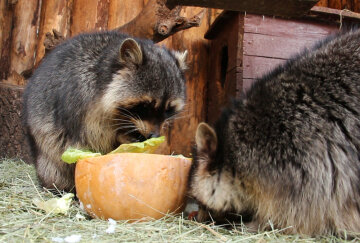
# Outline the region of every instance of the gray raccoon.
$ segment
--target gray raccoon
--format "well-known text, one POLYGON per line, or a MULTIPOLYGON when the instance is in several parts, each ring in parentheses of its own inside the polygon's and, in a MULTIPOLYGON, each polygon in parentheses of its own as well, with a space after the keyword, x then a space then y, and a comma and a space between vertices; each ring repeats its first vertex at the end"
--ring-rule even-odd
POLYGON ((223 112, 214 129, 205 123, 199 124, 195 137, 196 145, 193 152, 194 160, 189 176, 189 194, 197 200, 204 210, 199 211, 198 220, 205 220, 209 213, 214 213, 218 218, 228 213, 251 215, 251 219, 247 224, 254 230, 270 230, 270 220, 273 227, 285 229, 286 233, 297 233, 309 235, 322 235, 331 234, 340 235, 344 232, 360 232, 360 49, 360 29, 336 35, 323 41, 310 50, 305 51, 256 81, 250 90, 223 112))
POLYGON ((123 34, 112 32, 100 32, 80 35, 65 42, 54 49, 42 62, 31 77, 24 93, 24 124, 28 130, 29 140, 32 147, 38 177, 42 185, 48 188, 56 188, 62 190, 72 190, 74 186, 74 165, 69 165, 61 161, 61 155, 69 146, 105 153, 109 152, 122 143, 141 141, 147 138, 159 136, 163 124, 183 109, 186 95, 185 80, 184 76, 186 52, 182 53, 174 51, 155 45, 150 40, 135 39, 123 34))

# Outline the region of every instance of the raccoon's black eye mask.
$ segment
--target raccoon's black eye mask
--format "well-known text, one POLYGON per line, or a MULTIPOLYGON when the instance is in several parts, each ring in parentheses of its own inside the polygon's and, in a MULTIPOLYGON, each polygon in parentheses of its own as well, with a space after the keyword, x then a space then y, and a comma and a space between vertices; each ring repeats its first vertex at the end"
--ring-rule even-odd
POLYGON ((164 105, 157 107, 156 108, 156 103, 157 102, 154 101, 150 102, 143 102, 135 104, 127 109, 132 113, 135 114, 140 118, 144 120, 151 119, 164 120, 169 118, 177 114, 178 113, 175 108, 176 107, 170 106, 169 105, 166 109, 164 105))

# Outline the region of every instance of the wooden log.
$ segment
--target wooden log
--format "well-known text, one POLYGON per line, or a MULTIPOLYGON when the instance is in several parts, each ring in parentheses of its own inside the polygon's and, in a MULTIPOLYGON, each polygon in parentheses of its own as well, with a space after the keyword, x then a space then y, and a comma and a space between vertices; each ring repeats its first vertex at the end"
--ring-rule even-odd
MULTIPOLYGON (((183 17, 180 15, 181 7, 177 7, 171 10, 167 8, 165 4, 166 0, 145 0, 145 5, 141 12, 133 19, 129 22, 113 30, 126 33, 136 37, 150 39, 155 42, 159 42, 178 32, 195 26, 199 26, 203 18, 205 11, 200 8, 198 13, 190 17, 183 17)), ((126 10, 119 10, 120 6, 120 3, 114 0, 110 2, 91 0, 90 4, 87 0, 74 0, 72 24, 71 27, 71 36, 85 31, 102 30, 109 26, 110 24, 112 28, 116 23, 123 21, 116 20, 116 15, 126 10), (105 21, 100 18, 101 22, 98 21, 100 16, 109 9, 111 3, 110 19, 104 17, 105 21)), ((54 39, 53 35, 47 38, 54 39)), ((54 47, 54 45, 49 47, 49 49, 54 47)), ((141 4, 139 1, 137 7, 141 4)), ((51 39, 48 43, 52 43, 51 39)))
POLYGON ((52 33, 55 29, 57 37, 62 36, 64 39, 70 35, 70 20, 73 1, 71 0, 58 0, 56 1, 42 1, 40 20, 41 18, 39 29, 37 50, 36 51, 36 64, 38 64, 45 54, 46 49, 45 46, 50 44, 45 41, 47 33, 52 33))
POLYGON ((355 1, 354 7, 353 11, 359 13, 360 11, 360 1, 355 1))
POLYGON ((116 0, 110 0, 109 7, 108 28, 109 29, 114 29, 124 25, 129 22, 133 19, 140 13, 144 6, 144 1, 142 0, 124 0, 120 1, 116 0))
POLYGON ((318 1, 318 3, 314 6, 328 7, 329 1, 330 0, 322 0, 318 1))
POLYGON ((71 25, 71 37, 82 32, 89 32, 103 30, 107 29, 108 18, 109 4, 109 0, 73 0, 72 24, 71 25))
POLYGON ((11 53, 10 76, 5 82, 13 84, 21 85, 25 85, 25 80, 23 77, 24 72, 33 68, 35 59, 35 53, 37 41, 37 30, 39 22, 40 1, 38 0, 29 1, 25 0, 18 0, 15 5, 14 12, 14 16, 16 16, 13 23, 14 27, 12 34, 11 53))
POLYGON ((256 0, 244 0, 240 1, 228 0, 210 0, 206 1, 202 0, 168 0, 167 5, 171 8, 175 6, 197 6, 209 8, 214 8, 237 11, 256 14, 265 15, 269 15, 291 17, 298 17, 303 15, 307 13, 318 1, 318 0, 256 0))
POLYGON ((0 81, 8 78, 10 67, 10 58, 11 38, 11 34, 13 22, 13 6, 6 1, 0 1, 0 81))
POLYGON ((180 17, 181 6, 177 6, 172 9, 167 8, 166 4, 166 0, 149 0, 142 10, 133 20, 126 24, 116 29, 117 31, 131 34, 132 36, 144 38, 151 39, 155 42, 159 42, 176 33, 179 31, 187 29, 199 25, 204 15, 204 11, 200 9, 198 13, 190 17, 180 17))
POLYGON ((31 159, 30 152, 30 148, 28 144, 26 137, 25 139, 26 132, 21 123, 21 116, 20 112, 22 109, 22 98, 23 88, 18 86, 0 83, 0 149, 0 158, 19 158, 24 160, 25 162, 30 163, 31 159))
MULTIPOLYGON (((198 123, 206 120, 206 105, 207 95, 206 91, 208 80, 208 64, 209 62, 208 41, 203 38, 204 34, 209 27, 209 22, 203 21, 201 25, 197 28, 193 28, 186 31, 179 32, 164 41, 159 43, 160 45, 164 44, 170 48, 181 51, 188 50, 188 56, 187 61, 189 65, 189 69, 186 71, 187 101, 185 110, 180 114, 180 118, 176 119, 171 128, 165 134, 167 141, 166 148, 161 152, 166 153, 182 154, 185 156, 190 156, 193 141, 198 123)), ((184 7, 180 14, 186 18, 190 17, 199 12, 202 8, 184 7)), ((206 11, 204 18, 209 20, 214 12, 206 11)))
POLYGON ((360 1, 358 0, 321 0, 315 5, 321 7, 325 7, 342 10, 342 9, 346 9, 355 12, 359 12, 360 10, 360 1))

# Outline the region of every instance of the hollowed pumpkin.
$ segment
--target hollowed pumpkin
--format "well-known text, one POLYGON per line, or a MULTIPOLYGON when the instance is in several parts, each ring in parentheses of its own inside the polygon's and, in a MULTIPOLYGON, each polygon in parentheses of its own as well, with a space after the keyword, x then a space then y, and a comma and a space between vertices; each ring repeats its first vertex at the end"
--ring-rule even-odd
POLYGON ((175 213, 179 212, 183 209, 186 190, 188 173, 191 163, 190 159, 165 155, 134 153, 122 153, 118 154, 112 154, 80 160, 76 163, 75 180, 77 195, 84 208, 91 216, 106 219, 111 218, 117 220, 133 220, 158 219, 169 213, 175 213))

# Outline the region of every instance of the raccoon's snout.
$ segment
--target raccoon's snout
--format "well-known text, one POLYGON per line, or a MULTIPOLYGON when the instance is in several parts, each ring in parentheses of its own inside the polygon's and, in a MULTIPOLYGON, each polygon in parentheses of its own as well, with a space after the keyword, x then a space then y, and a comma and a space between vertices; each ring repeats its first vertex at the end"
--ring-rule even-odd
POLYGON ((145 134, 138 130, 136 130, 129 133, 130 132, 120 133, 118 134, 117 139, 120 144, 127 143, 138 142, 142 142, 148 139, 153 138, 161 136, 160 135, 159 131, 153 131, 149 133, 145 134))
POLYGON ((158 132, 150 132, 147 136, 146 138, 148 139, 152 138, 155 138, 160 136, 160 133, 158 132))

